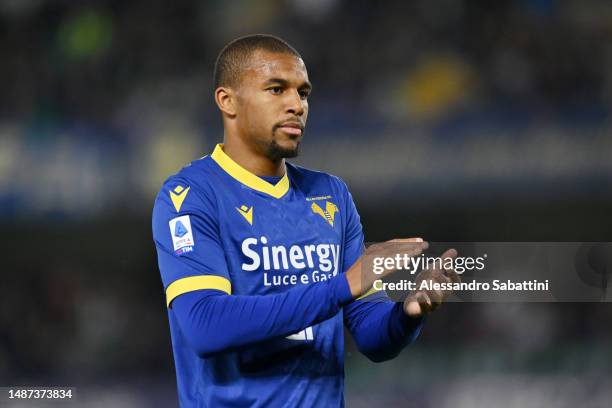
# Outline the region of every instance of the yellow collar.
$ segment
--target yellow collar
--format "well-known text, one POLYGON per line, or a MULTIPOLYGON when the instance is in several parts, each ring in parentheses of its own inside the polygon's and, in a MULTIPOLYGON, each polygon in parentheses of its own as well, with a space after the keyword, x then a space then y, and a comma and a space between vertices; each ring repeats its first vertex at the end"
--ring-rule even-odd
POLYGON ((230 158, 223 150, 223 144, 220 143, 216 145, 211 157, 222 169, 239 182, 253 189, 267 194, 278 199, 285 195, 289 188, 289 182, 286 170, 285 175, 274 185, 264 180, 252 173, 242 167, 230 158))

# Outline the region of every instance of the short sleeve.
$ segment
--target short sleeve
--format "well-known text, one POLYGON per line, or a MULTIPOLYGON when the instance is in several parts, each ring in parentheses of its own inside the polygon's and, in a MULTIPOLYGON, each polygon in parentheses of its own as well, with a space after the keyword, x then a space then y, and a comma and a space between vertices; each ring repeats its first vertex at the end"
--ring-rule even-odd
POLYGON ((198 290, 215 289, 231 294, 231 284, 226 259, 220 239, 218 223, 213 199, 193 190, 188 184, 180 181, 167 181, 155 200, 152 222, 153 237, 157 252, 159 268, 166 295, 167 306, 170 307, 173 299, 182 294, 198 290))

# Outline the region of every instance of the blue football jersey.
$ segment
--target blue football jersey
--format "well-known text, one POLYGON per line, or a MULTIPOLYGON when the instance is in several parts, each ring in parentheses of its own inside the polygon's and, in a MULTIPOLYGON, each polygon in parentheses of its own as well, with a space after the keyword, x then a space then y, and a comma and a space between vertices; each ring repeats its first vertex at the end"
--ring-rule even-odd
POLYGON ((166 299, 181 406, 343 406, 344 348, 342 312, 327 320, 299 332, 255 344, 239 350, 202 358, 187 343, 172 309, 172 299, 191 291, 214 289, 230 294, 249 295, 269 295, 289 290, 293 287, 326 280, 347 270, 363 252, 363 234, 358 214, 345 184, 336 177, 286 163, 286 173, 275 185, 247 171, 225 154, 220 143, 211 155, 194 161, 165 182, 155 201, 152 227, 166 299))

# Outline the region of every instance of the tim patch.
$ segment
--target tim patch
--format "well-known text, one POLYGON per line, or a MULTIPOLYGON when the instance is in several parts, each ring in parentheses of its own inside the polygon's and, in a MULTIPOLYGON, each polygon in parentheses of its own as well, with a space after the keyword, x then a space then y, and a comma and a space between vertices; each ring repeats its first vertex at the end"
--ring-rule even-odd
POLYGON ((194 240, 189 216, 185 215, 173 219, 169 221, 169 225, 173 243, 174 250, 177 255, 182 255, 189 252, 192 252, 194 247, 194 240))

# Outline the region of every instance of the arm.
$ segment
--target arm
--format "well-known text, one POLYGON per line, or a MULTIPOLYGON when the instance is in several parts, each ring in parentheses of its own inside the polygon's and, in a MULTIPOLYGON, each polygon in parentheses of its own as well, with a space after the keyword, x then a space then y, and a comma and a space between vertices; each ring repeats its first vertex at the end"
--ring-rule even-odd
POLYGON ((342 274, 328 281, 293 288, 281 294, 262 296, 228 295, 220 291, 212 290, 203 290, 186 293, 174 299, 171 310, 177 318, 186 339, 199 356, 205 358, 221 352, 231 351, 240 347, 270 339, 290 335, 334 316, 340 311, 341 307, 353 299, 346 279, 342 274))
POLYGON ((166 302, 170 313, 177 321, 187 341, 200 356, 207 356, 266 340, 290 335, 337 314, 342 306, 354 299, 345 275, 307 286, 298 286, 278 294, 267 296, 251 296, 233 295, 225 251, 221 243, 215 203, 206 192, 187 190, 185 181, 171 181, 164 186, 155 203, 153 214, 153 235, 156 246, 159 266, 166 293, 166 302), (182 186, 183 202, 178 208, 171 200, 178 184, 182 186))
MULTIPOLYGON (((414 342, 422 329, 426 315, 437 307, 450 295, 450 291, 424 290, 417 290, 406 298, 404 302, 393 303, 384 292, 377 292, 368 296, 363 300, 356 300, 344 308, 344 319, 356 342, 359 350, 371 360, 377 362, 385 361, 396 357, 405 346, 414 342)), ((434 268, 423 271, 416 277, 416 286, 420 288, 420 283, 426 280, 438 283, 460 282, 458 275, 452 270, 438 270, 434 268)), ((441 259, 454 258, 457 254, 454 249, 450 249, 441 255, 441 259)))
POLYGON ((382 362, 396 357, 404 347, 414 342, 420 333, 424 323, 424 318, 412 318, 406 315, 403 309, 403 303, 392 302, 384 292, 377 292, 362 300, 357 300, 344 307, 344 320, 355 341, 360 352, 374 362, 382 362))
MULTIPOLYGON (((175 316, 189 344, 202 356, 209 356, 266 340, 286 336, 333 317, 345 305, 368 290, 372 283, 366 284, 358 261, 344 273, 329 280, 305 286, 298 286, 280 294, 265 296, 251 296, 231 295, 231 282, 223 248, 220 241, 214 205, 206 196, 197 195, 195 191, 186 197, 181 207, 177 209, 168 198, 176 188, 174 184, 169 184, 159 195, 154 208, 153 221, 153 234, 157 249, 159 267, 166 292, 166 301, 171 313, 175 316), (186 244, 189 250, 182 250, 186 244)), ((185 195, 189 194, 187 189, 183 189, 185 195)))
MULTIPOLYGON (((380 362, 388 360, 397 356, 405 346, 414 342, 423 327, 424 318, 411 318, 405 314, 402 303, 395 303, 383 292, 375 292, 363 298, 359 298, 344 307, 344 322, 354 339, 360 352, 373 361, 380 362)), ((358 264, 360 258, 364 252, 364 238, 360 218, 351 195, 343 182, 341 185, 345 199, 345 236, 343 269, 347 270, 348 266, 358 264)))

